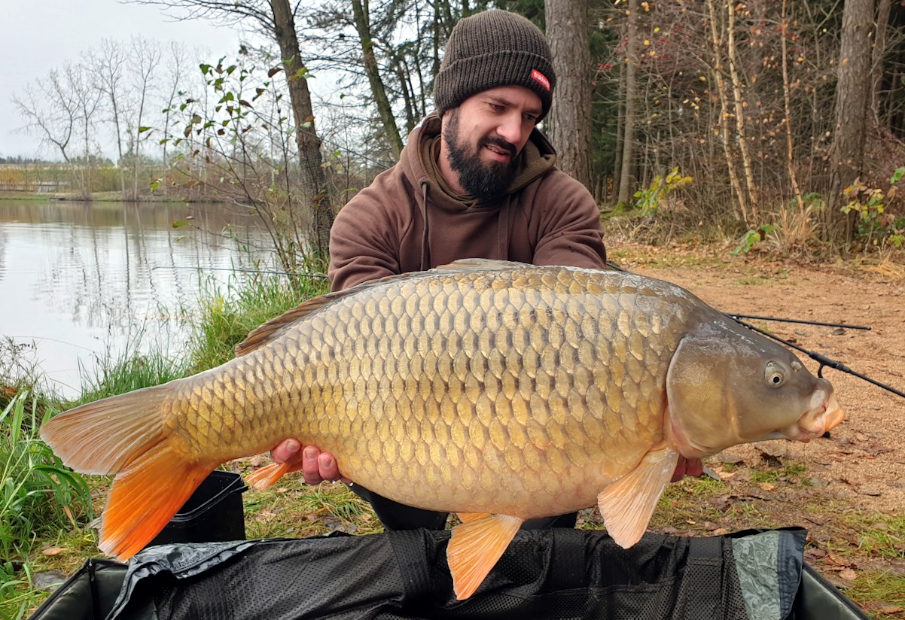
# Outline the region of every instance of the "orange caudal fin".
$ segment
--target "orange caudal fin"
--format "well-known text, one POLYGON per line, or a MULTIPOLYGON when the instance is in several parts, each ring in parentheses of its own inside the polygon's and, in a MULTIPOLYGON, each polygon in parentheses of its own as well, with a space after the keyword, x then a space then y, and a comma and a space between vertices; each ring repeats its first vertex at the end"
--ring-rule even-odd
POLYGON ((167 444, 156 449, 143 453, 115 478, 109 496, 102 523, 99 546, 105 552, 124 561, 145 547, 165 526, 211 471, 214 467, 189 464, 175 456, 167 444))
POLYGON ((254 471, 245 478, 246 482, 251 488, 259 490, 265 489, 277 482, 280 478, 291 470, 290 466, 285 463, 282 464, 272 463, 254 471))
POLYGON ((185 454, 177 449, 174 438, 165 427, 163 404, 173 387, 165 385, 144 389, 86 404, 58 415, 42 426, 41 437, 67 465, 82 473, 116 474, 104 512, 99 546, 104 551, 125 560, 145 546, 167 523, 217 463, 189 463, 185 454))
POLYGON ((447 559, 453 582, 454 591, 458 600, 464 600, 473 594, 502 555, 523 522, 521 518, 498 514, 469 519, 453 528, 447 551, 447 559))

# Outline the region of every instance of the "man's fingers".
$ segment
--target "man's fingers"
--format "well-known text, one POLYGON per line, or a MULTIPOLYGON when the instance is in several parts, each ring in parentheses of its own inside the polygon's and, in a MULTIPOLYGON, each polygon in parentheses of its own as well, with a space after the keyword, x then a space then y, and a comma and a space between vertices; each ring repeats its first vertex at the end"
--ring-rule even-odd
POLYGON ((335 480, 339 478, 339 473, 336 463, 331 454, 322 452, 318 457, 318 470, 322 479, 327 480, 335 480))
POLYGON ((293 469, 297 469, 300 462, 300 455, 301 445, 298 440, 290 438, 282 441, 273 448, 271 452, 271 456, 276 463, 283 464, 289 464, 293 469))
POLYGON ((302 452, 302 472, 306 483, 310 485, 318 485, 325 477, 321 475, 320 468, 320 451, 314 446, 306 446, 302 452))

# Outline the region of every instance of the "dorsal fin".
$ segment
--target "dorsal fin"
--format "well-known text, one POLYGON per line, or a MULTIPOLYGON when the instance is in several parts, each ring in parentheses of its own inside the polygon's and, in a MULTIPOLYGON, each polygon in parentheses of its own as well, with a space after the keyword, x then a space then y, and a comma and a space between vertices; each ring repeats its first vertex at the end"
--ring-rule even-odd
POLYGON ((234 349, 237 357, 248 354, 274 339, 280 334, 282 329, 345 296, 354 294, 370 288, 384 285, 395 280, 427 277, 438 272, 447 273, 464 273, 476 271, 484 271, 513 269, 528 266, 517 262, 486 259, 471 258, 463 259, 422 272, 411 272, 386 276, 372 281, 362 283, 344 290, 326 294, 304 301, 294 308, 256 328, 234 349))
POLYGON ((264 323, 249 333, 247 337, 235 347, 235 353, 237 357, 248 354, 269 342, 278 336, 282 329, 329 305, 339 299, 374 287, 383 285, 392 280, 421 276, 428 272, 411 272, 413 273, 391 275, 371 281, 361 283, 343 290, 328 293, 304 301, 294 308, 264 323))
POLYGON ((439 272, 462 272, 504 270, 523 268, 532 266, 527 264, 518 262, 494 259, 474 258, 466 258, 454 261, 451 263, 435 267, 430 271, 439 272))
POLYGON ((339 297, 352 292, 355 288, 351 288, 344 291, 326 294, 304 301, 294 308, 273 319, 264 323, 249 333, 247 337, 234 348, 236 357, 245 355, 269 342, 285 327, 327 305, 339 297))

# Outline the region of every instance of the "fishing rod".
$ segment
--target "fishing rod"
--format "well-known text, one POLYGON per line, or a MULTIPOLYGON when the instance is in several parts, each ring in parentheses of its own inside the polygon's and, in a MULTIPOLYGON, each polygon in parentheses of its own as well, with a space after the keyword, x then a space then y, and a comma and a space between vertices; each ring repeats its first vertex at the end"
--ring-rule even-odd
POLYGON ((784 322, 817 326, 831 327, 869 331, 873 328, 866 326, 854 325, 842 323, 834 323, 797 319, 773 317, 762 316, 741 314, 729 314, 729 316, 735 319, 745 319, 769 321, 784 322))
MULTIPOLYGON (((790 323, 870 331, 871 327, 865 326, 795 319, 739 314, 723 313, 728 317, 745 327, 761 334, 808 356, 819 364, 817 373, 818 377, 823 377, 823 368, 827 367, 856 377, 901 397, 905 398, 904 392, 866 376, 850 368, 841 362, 832 359, 820 353, 812 351, 770 333, 742 320, 746 319, 785 322, 790 323)), ((626 273, 631 272, 610 262, 606 262, 609 268, 626 273)))
POLYGON ((772 334, 755 326, 735 318, 735 315, 726 315, 732 318, 745 327, 768 337, 784 345, 799 351, 819 363, 817 375, 822 378, 823 367, 828 367, 849 374, 890 392, 899 396, 905 398, 905 393, 897 389, 866 376, 848 367, 842 363, 817 352, 811 351, 772 334))
POLYGON ((151 270, 166 269, 197 270, 218 271, 228 271, 244 273, 269 274, 281 275, 288 276, 295 275, 299 277, 305 277, 327 279, 327 275, 318 273, 304 272, 294 274, 281 270, 267 270, 243 268, 211 267, 175 266, 154 266, 151 270))

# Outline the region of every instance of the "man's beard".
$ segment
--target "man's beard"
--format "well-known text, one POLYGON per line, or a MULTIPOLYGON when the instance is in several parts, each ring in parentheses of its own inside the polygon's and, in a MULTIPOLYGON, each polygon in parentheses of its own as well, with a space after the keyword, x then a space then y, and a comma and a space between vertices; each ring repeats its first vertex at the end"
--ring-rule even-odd
POLYGON ((497 200, 505 195, 516 173, 515 157, 516 151, 512 144, 498 137, 488 137, 480 139, 475 152, 470 152, 467 144, 458 144, 459 130, 459 110, 456 108, 450 111, 450 117, 443 137, 447 147, 450 166, 459 176, 459 183, 468 193, 482 202, 489 202, 497 200), (479 156, 484 146, 489 144, 494 145, 510 154, 510 160, 506 162, 494 162, 484 163, 479 156))

